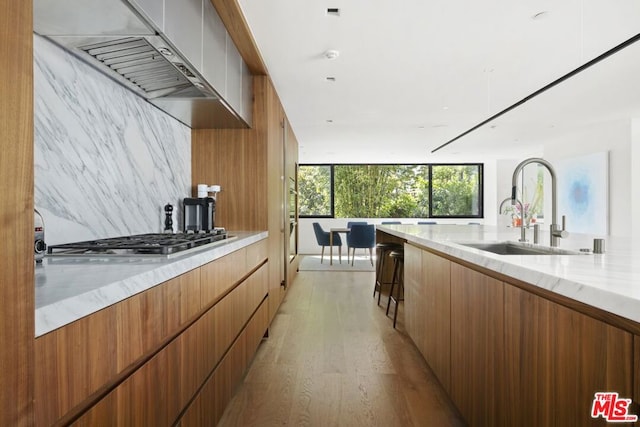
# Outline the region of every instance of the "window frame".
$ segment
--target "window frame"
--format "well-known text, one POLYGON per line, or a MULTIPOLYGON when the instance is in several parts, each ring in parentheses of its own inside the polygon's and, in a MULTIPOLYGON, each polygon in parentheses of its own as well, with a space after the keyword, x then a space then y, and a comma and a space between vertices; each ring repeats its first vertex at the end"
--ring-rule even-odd
POLYGON ((299 218, 335 218, 335 197, 334 193, 335 187, 334 179, 335 175, 335 166, 346 166, 428 166, 429 188, 429 216, 424 218, 443 219, 484 219, 484 163, 473 163, 469 162, 463 163, 455 163, 447 162, 445 163, 300 163, 298 168, 307 166, 320 167, 330 167, 330 215, 307 215, 299 214, 299 218), (478 215, 433 215, 433 195, 432 182, 433 166, 477 166, 479 176, 478 189, 478 215))

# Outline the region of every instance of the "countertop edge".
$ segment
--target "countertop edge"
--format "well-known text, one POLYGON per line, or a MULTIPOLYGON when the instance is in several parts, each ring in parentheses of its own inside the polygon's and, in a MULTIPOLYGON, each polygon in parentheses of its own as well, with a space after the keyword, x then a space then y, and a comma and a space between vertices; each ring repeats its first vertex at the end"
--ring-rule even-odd
POLYGON ((217 246, 211 249, 187 255, 183 258, 178 258, 169 263, 160 265, 149 270, 92 290, 40 307, 35 309, 35 336, 38 337, 82 318, 181 275, 185 273, 259 241, 268 238, 268 231, 251 233, 246 236, 240 236, 226 244, 217 246))

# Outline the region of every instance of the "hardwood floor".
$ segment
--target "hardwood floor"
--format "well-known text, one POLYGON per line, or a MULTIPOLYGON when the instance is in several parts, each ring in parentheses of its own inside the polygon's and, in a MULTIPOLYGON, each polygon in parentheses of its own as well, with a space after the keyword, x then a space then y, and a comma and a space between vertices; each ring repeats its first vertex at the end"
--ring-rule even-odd
POLYGON ((372 297, 374 273, 362 272, 327 272, 303 271, 298 274, 270 328, 270 337, 263 341, 245 378, 225 412, 219 426, 458 426, 464 423, 421 356, 405 332, 402 305, 399 312, 397 330, 392 327, 392 307, 389 318, 385 316, 386 300, 384 294, 379 308, 372 297))

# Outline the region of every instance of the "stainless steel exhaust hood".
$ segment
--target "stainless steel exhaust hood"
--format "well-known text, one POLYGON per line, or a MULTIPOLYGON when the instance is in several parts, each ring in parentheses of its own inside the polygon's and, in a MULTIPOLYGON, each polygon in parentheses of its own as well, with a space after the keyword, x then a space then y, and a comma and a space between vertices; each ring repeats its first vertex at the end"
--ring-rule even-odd
POLYGON ((34 32, 50 39, 175 118, 193 128, 247 128, 247 123, 220 98, 214 89, 178 51, 167 38, 157 31, 126 3, 120 0, 34 0, 34 32))

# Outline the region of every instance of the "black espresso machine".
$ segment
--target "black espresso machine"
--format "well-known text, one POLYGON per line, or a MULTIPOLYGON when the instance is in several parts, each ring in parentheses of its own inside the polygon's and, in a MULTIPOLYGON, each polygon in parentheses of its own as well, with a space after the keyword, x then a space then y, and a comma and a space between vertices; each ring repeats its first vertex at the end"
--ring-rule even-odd
POLYGON ((214 231, 215 215, 215 199, 211 197, 202 197, 198 198, 183 198, 183 229, 185 233, 192 232, 197 233, 204 232, 208 233, 214 231))

